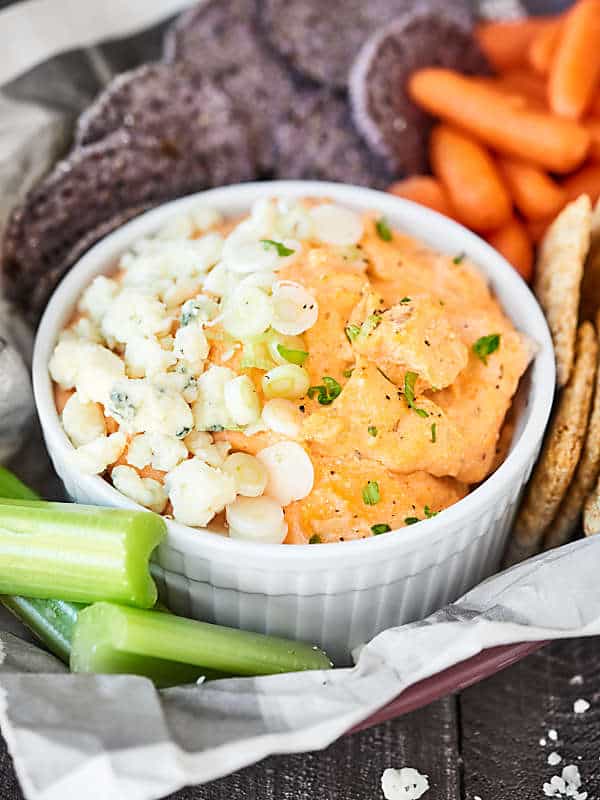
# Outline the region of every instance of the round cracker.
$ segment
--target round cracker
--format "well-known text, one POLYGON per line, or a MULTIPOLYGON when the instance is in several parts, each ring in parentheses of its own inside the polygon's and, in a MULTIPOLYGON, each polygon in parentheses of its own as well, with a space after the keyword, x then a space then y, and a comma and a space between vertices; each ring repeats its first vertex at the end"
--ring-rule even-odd
MULTIPOLYGON (((261 0, 259 5, 262 27, 269 42, 276 51, 281 54, 298 73, 318 83, 331 88, 340 89, 346 87, 352 61, 367 37, 380 27, 407 13, 414 13, 415 7, 432 6, 440 10, 442 3, 422 0, 418 5, 410 0, 330 0, 261 0)), ((470 12, 465 2, 455 2, 456 13, 461 15, 465 25, 470 25, 470 12)))
POLYGON ((594 535, 600 532, 600 478, 594 489, 587 498, 584 504, 583 511, 583 531, 586 536, 594 535))
MULTIPOLYGON (((597 481, 600 474, 600 362, 596 369, 596 376, 592 406, 581 456, 575 475, 553 521, 545 535, 544 544, 544 549, 560 546, 570 540, 577 529, 584 503, 597 481)), ((596 327, 597 335, 600 330, 600 313, 596 318, 596 327)))
POLYGON ((446 7, 434 11, 424 11, 404 16, 377 30, 363 45, 351 70, 349 87, 353 117, 359 130, 371 149, 385 159, 394 174, 411 174, 427 171, 427 137, 431 124, 431 118, 410 100, 406 88, 409 76, 416 69, 434 65, 457 69, 463 72, 486 72, 487 64, 468 28, 446 7))
POLYGON ((251 129, 260 166, 263 172, 269 172, 273 166, 272 122, 293 102, 294 85, 287 71, 263 41, 258 30, 255 0, 209 0, 182 13, 165 35, 164 58, 167 62, 182 61, 213 81, 229 95, 237 107, 245 114, 251 129))
POLYGON ((571 482, 581 454, 590 408, 598 355, 598 341, 592 324, 584 321, 577 333, 575 362, 571 377, 560 396, 556 410, 547 432, 540 458, 535 466, 516 520, 506 559, 507 564, 517 563, 538 552, 545 531, 554 518, 571 482))
POLYGON ((558 387, 564 386, 569 378, 573 365, 581 285, 585 260, 589 250, 592 225, 592 210, 589 195, 581 195, 578 199, 567 205, 556 218, 545 234, 538 250, 538 256, 535 270, 534 291, 545 313, 553 339, 556 362, 558 387))
POLYGON ((328 180, 379 188, 387 188, 392 178, 382 162, 368 150, 355 129, 345 100, 327 90, 306 89, 299 92, 291 107, 283 113, 275 125, 274 136, 276 158, 275 175, 279 178, 328 180))
POLYGON ((596 203, 592 216, 591 237, 589 251, 585 262, 583 278, 581 286, 580 311, 579 310, 580 319, 588 319, 593 321, 600 306, 600 197, 596 203))
POLYGON ((175 140, 153 136, 143 136, 121 129, 93 144, 77 148, 28 194, 22 206, 12 213, 4 236, 2 261, 7 294, 33 317, 40 312, 48 296, 60 278, 88 246, 114 226, 114 220, 123 220, 143 209, 196 190, 252 178, 254 173, 250 144, 246 130, 236 117, 224 115, 219 138, 212 130, 206 138, 192 125, 175 140))

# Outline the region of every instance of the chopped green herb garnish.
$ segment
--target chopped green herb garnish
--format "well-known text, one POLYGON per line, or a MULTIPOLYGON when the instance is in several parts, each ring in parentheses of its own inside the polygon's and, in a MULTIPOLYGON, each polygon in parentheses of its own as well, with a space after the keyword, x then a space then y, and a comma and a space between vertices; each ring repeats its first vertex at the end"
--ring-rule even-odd
POLYGON ((302 366, 308 357, 309 353, 302 350, 290 349, 281 344, 277 344, 277 351, 287 362, 302 366))
POLYGON ((361 330, 359 326, 355 324, 350 324, 346 326, 345 331, 348 340, 352 343, 357 337, 360 334, 361 330))
POLYGON ((370 425, 372 426, 368 426, 368 432, 370 436, 376 437, 378 433, 378 430, 376 426, 370 425))
POLYGON ((436 432, 437 428, 436 427, 436 423, 431 424, 431 441, 432 443, 436 443, 437 434, 436 432))
POLYGON ((318 534, 314 534, 310 537, 309 542, 309 544, 317 544, 322 542, 321 538, 318 534))
POLYGON ((362 488, 362 496, 363 502, 367 505, 373 505, 377 504, 380 500, 380 493, 379 486, 377 481, 368 481, 366 485, 362 488))
POLYGON ((343 375, 344 377, 349 378, 352 376, 354 369, 355 368, 349 368, 351 369, 346 369, 343 371, 343 375))
POLYGON ((498 349, 500 345, 500 334, 491 334, 479 338, 473 345, 473 351, 482 362, 487 365, 487 357, 498 349))
POLYGON ((190 433, 191 429, 190 427, 184 426, 176 432, 176 438, 180 439, 184 438, 190 433))
POLYGON ((400 304, 406 304, 411 302, 411 298, 407 296, 406 296, 402 298, 401 297, 400 304))
POLYGON ((410 408, 421 417, 425 418, 429 416, 427 411, 416 407, 415 402, 414 386, 418 376, 415 372, 408 371, 405 373, 404 392, 407 403, 410 408))
POLYGON ((260 240, 265 249, 276 249, 277 253, 280 257, 286 257, 291 255, 296 251, 287 247, 283 243, 276 241, 268 239, 262 239, 260 240))
POLYGON ((309 399, 313 399, 316 395, 319 404, 324 405, 329 405, 338 397, 342 390, 342 388, 338 382, 333 378, 329 376, 324 376, 322 385, 313 386, 309 387, 308 392, 309 399))
POLYGON ((415 517, 405 517, 404 521, 406 525, 410 525, 420 522, 419 518, 415 517))
POLYGON ((464 259, 466 254, 463 252, 461 252, 453 258, 453 263, 456 264, 460 264, 464 259))
POLYGON ((436 516, 439 512, 437 511, 432 511, 428 505, 424 505, 424 513, 426 518, 431 518, 436 516))
POLYGON ((376 225, 376 230, 378 235, 383 241, 390 242, 393 237, 392 231, 385 217, 382 217, 377 220, 376 225))
POLYGON ((415 395, 414 392, 414 388, 418 375, 414 372, 408 371, 405 373, 404 390, 405 396, 408 404, 410 408, 414 408, 415 395))
POLYGON ((379 535, 391 531, 391 527, 386 523, 374 524, 376 525, 371 526, 371 530, 374 535, 379 535))
POLYGON ((361 335, 367 336, 374 331, 381 322, 380 316, 377 314, 370 314, 367 318, 363 323, 360 330, 361 335))

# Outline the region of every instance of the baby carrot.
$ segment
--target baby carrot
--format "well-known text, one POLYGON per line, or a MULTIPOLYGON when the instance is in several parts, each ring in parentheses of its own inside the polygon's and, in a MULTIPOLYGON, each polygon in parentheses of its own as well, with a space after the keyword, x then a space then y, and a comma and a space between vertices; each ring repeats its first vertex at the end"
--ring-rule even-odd
POLYGON ((590 133, 592 139, 589 154, 589 159, 595 162, 600 162, 600 118, 588 118, 585 123, 587 128, 590 133))
POLYGON ((492 65, 496 70, 501 71, 525 64, 528 49, 534 39, 548 24, 553 22, 556 18, 548 16, 546 17, 527 17, 517 20, 488 22, 478 25, 475 30, 475 36, 482 50, 492 65))
POLYGON ((473 79, 478 85, 500 92, 505 100, 515 109, 522 109, 528 107, 531 102, 531 98, 527 96, 524 92, 508 85, 504 80, 504 76, 500 77, 496 76, 474 76, 473 79))
POLYGON ((600 164, 590 164, 585 166, 563 181, 563 185, 566 195, 567 201, 571 201, 583 194, 588 194, 593 204, 600 196, 600 164))
POLYGON ((563 189, 543 171, 538 167, 523 161, 504 157, 499 159, 498 163, 502 175, 517 208, 526 218, 535 220, 555 216, 566 203, 566 197, 563 189))
POLYGON ((517 94, 525 99, 529 105, 536 107, 546 107, 547 101, 546 83, 544 79, 530 70, 521 68, 516 68, 505 72, 498 79, 498 87, 507 92, 511 92, 517 94))
POLYGON ((542 239, 551 223, 553 222, 554 218, 553 217, 542 220, 529 220, 525 221, 525 226, 532 242, 537 245, 542 239))
POLYGON ((565 21, 563 30, 549 74, 548 93, 550 107, 556 114, 573 119, 578 119, 589 106, 597 88, 600 75, 600 0, 580 0, 572 9, 565 21))
POLYGON ((510 219, 512 206, 510 196, 492 159, 486 150, 475 140, 458 130, 443 124, 437 126, 432 132, 430 142, 430 160, 433 172, 445 187, 459 220, 472 229, 478 231, 486 231, 502 226, 510 219))
POLYGON ((389 192, 395 195, 427 207, 449 217, 454 217, 454 212, 447 191, 438 179, 428 175, 413 175, 403 180, 395 182, 388 188, 389 192))
POLYGON ((589 112, 591 116, 596 117, 600 117, 600 92, 596 92, 592 100, 589 108, 589 112))
POLYGON ((533 268, 533 247, 528 233, 524 225, 517 219, 513 217, 509 222, 486 237, 489 244, 501 253, 506 259, 519 273, 527 283, 531 280, 533 268))
POLYGON ((533 39, 528 50, 528 59, 529 63, 534 70, 541 75, 548 75, 564 28, 564 19, 560 17, 548 23, 545 27, 541 29, 533 39))
POLYGON ((559 118, 548 113, 532 109, 513 109, 500 92, 480 85, 471 79, 451 70, 440 68, 426 68, 414 72, 408 81, 408 88, 412 99, 421 107, 446 121, 456 124, 500 152, 533 162, 547 169, 560 173, 567 173, 578 167, 584 160, 590 144, 590 134, 583 126, 571 120, 559 118))

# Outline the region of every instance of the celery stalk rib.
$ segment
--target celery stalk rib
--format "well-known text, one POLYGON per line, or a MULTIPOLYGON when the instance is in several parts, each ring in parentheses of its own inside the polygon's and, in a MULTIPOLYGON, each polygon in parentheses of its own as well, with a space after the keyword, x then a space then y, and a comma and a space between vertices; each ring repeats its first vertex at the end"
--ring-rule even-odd
MULTIPOLYGON (((194 665, 204 675, 214 672, 235 675, 260 675, 312 669, 327 669, 331 667, 330 659, 319 649, 308 644, 224 627, 172 615, 120 606, 110 603, 96 603, 80 612, 74 635, 71 656, 71 669, 76 672, 122 672, 123 660, 128 661, 134 672, 152 677, 149 665, 158 660, 162 670, 171 662, 173 670, 184 665, 194 665)), ((160 677, 164 686, 164 679, 170 677, 163 674, 160 677)))
MULTIPOLYGON (((68 664, 71 650, 71 644, 78 611, 85 606, 61 600, 27 598, 19 596, 2 596, 0 602, 19 620, 57 657, 68 664)), ((8 470, 0 465, 0 496, 18 500, 40 500, 39 496, 8 470)))
POLYGON ((56 597, 69 601, 87 603, 106 600, 148 608, 155 604, 157 597, 156 587, 149 573, 150 554, 166 534, 165 520, 155 514, 62 503, 49 503, 41 501, 0 499, 0 594, 16 594, 44 599, 56 597))

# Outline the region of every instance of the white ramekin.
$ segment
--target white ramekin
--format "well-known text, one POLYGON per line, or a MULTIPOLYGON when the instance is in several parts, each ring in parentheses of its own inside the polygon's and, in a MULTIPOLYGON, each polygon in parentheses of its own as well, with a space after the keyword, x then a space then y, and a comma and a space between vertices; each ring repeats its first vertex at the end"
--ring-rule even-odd
POLYGON ((517 327, 537 343, 538 352, 517 396, 518 420, 510 453, 502 466, 475 491, 436 517, 404 529, 369 539, 334 544, 298 546, 261 545, 237 541, 168 521, 168 538, 155 555, 155 574, 166 603, 174 612, 223 624, 315 642, 326 648, 336 663, 348 663, 350 650, 388 627, 420 618, 454 598, 497 570, 521 493, 537 456, 553 400, 555 373, 553 350, 546 322, 534 297, 518 275, 497 252, 471 232, 439 214, 384 193, 346 185, 314 182, 262 182, 215 189, 166 204, 133 220, 91 248, 64 278, 49 302, 37 333, 33 363, 33 380, 36 403, 49 453, 69 496, 77 502, 132 508, 138 507, 100 477, 79 474, 66 457, 71 447, 56 412, 47 365, 58 335, 70 316, 80 294, 94 276, 111 270, 119 254, 135 240, 156 230, 169 218, 202 200, 227 214, 242 214, 261 196, 325 196, 358 210, 378 210, 395 226, 450 254, 463 252, 477 264, 517 327))

